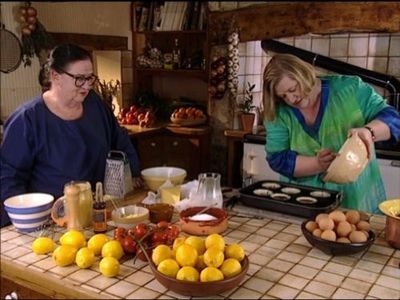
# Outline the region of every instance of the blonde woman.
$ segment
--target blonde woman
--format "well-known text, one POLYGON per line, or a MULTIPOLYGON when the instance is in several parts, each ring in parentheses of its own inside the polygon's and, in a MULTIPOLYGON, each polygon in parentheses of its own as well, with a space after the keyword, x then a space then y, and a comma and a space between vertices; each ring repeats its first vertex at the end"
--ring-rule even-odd
POLYGON ((374 151, 374 142, 387 140, 396 141, 400 140, 400 116, 394 107, 388 105, 380 95, 369 85, 356 76, 332 75, 318 76, 313 66, 290 54, 275 54, 264 70, 264 79, 263 93, 265 125, 267 133, 266 149, 268 162, 271 168, 281 174, 281 180, 298 184, 343 191, 343 197, 342 206, 377 213, 379 203, 386 198, 383 184, 374 151), (370 161, 365 169, 355 182, 343 185, 322 182, 323 175, 333 160, 345 140, 356 131, 367 147, 370 161))

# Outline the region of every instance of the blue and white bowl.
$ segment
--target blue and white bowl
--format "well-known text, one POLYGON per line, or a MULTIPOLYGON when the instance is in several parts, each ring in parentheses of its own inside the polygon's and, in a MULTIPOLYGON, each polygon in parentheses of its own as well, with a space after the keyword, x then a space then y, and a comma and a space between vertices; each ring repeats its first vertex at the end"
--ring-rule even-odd
POLYGON ((10 197, 4 201, 4 206, 12 223, 17 230, 21 232, 32 232, 41 229, 46 222, 50 219, 51 210, 54 200, 54 196, 44 193, 28 193, 10 197))

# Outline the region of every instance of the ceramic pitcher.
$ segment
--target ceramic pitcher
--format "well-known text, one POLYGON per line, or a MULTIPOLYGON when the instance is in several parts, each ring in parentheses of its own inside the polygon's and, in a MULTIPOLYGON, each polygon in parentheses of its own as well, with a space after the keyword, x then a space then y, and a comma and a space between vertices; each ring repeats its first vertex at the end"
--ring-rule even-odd
POLYGON ((200 173, 198 176, 199 185, 197 191, 197 197, 201 202, 203 206, 210 206, 222 208, 223 204, 223 197, 221 188, 220 183, 221 175, 217 173, 200 173))

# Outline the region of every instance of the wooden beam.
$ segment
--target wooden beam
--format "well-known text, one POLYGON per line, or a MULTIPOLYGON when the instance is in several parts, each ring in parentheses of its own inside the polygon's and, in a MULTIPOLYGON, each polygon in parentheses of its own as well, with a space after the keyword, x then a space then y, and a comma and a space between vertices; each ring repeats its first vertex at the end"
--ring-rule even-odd
POLYGON ((71 43, 79 45, 84 48, 88 50, 128 50, 128 38, 120 36, 96 35, 87 34, 67 33, 53 32, 49 32, 53 39, 55 44, 66 43, 71 43))
POLYGON ((326 34, 352 32, 400 32, 400 2, 286 2, 263 4, 222 12, 209 12, 209 36, 211 44, 227 44, 227 37, 233 28, 238 29, 241 42, 274 38, 297 36, 309 33, 326 34))

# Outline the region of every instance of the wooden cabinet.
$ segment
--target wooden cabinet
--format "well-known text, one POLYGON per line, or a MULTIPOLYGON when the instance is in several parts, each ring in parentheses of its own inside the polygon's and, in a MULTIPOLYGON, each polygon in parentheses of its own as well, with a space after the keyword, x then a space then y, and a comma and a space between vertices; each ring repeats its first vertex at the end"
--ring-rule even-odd
POLYGON ((178 128, 168 127, 148 134, 135 137, 135 135, 130 136, 137 150, 140 162, 141 169, 159 166, 170 166, 181 167, 187 171, 187 180, 197 179, 199 173, 209 171, 210 153, 210 139, 211 129, 207 126, 203 126, 198 128, 178 128))

